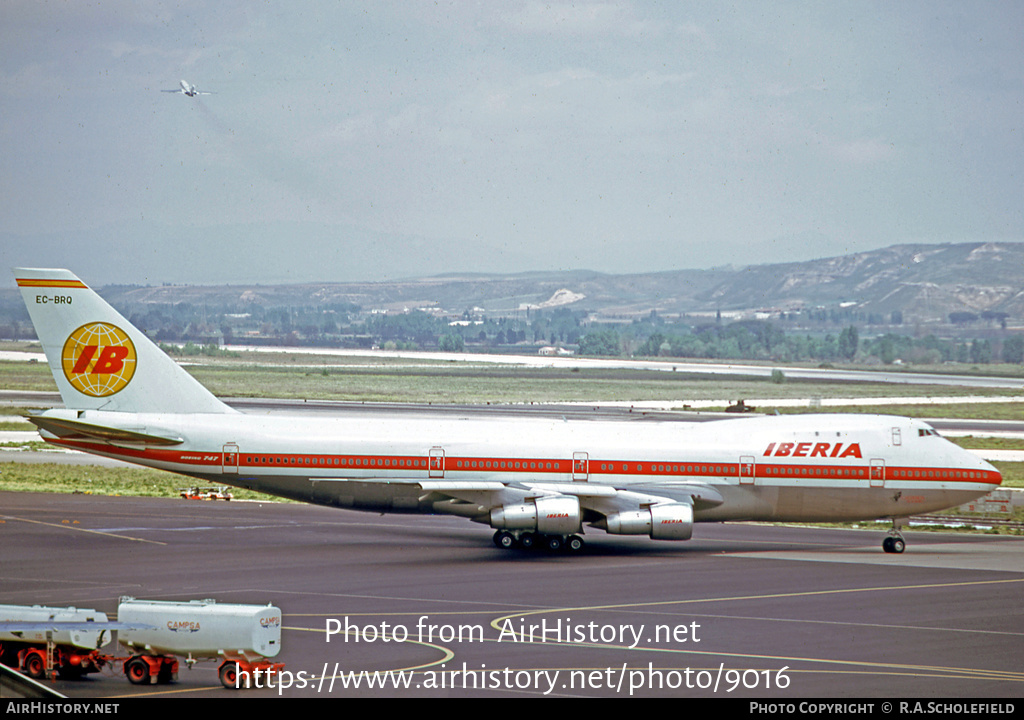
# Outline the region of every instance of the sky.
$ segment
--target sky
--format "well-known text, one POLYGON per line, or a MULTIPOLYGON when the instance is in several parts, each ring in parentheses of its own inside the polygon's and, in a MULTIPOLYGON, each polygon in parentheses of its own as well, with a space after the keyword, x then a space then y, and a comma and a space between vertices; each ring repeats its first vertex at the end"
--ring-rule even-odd
POLYGON ((1024 42, 1024 2, 537 2, 390 2, 115 1, 3 0, 0 11, 0 258, 6 266, 68 267, 90 284, 239 283, 371 281, 450 273, 505 273, 578 269, 629 273, 814 259, 906 243, 1024 241, 1024 42), (182 78, 213 95, 171 94, 182 78))

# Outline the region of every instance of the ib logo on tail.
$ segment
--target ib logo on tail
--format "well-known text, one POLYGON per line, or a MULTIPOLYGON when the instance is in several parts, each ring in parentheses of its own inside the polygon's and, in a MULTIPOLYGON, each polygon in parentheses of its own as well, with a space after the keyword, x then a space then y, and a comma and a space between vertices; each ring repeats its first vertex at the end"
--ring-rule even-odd
POLYGON ((95 322, 81 326, 69 335, 64 345, 61 358, 63 372, 70 384, 81 393, 94 397, 104 397, 116 394, 129 384, 136 370, 137 360, 135 347, 128 335, 114 324, 95 322))
POLYGON ((15 268, 15 276, 27 309, 66 407, 72 410, 99 410, 130 413, 234 413, 184 370, 114 308, 68 270, 56 268, 15 268))

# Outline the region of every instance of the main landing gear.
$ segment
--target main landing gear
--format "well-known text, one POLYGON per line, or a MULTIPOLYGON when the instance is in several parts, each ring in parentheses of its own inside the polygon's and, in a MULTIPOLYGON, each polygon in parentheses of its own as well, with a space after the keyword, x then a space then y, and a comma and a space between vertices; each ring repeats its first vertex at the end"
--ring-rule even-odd
POLYGON ((545 549, 551 552, 565 551, 574 554, 579 553, 585 545, 583 538, 575 534, 567 536, 559 535, 544 535, 527 531, 518 531, 498 530, 493 537, 493 542, 500 549, 513 549, 517 548, 529 550, 536 549, 545 549))
POLYGON ((885 553, 900 554, 904 552, 906 544, 894 520, 893 527, 889 532, 887 537, 883 540, 882 547, 885 553))

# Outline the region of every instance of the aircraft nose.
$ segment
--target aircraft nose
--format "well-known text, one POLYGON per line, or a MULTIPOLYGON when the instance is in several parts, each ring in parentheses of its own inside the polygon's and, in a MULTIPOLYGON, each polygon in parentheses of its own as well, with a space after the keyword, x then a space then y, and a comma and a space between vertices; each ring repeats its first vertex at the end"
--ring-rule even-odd
POLYGON ((984 461, 985 472, 990 476, 994 476, 993 486, 997 486, 1001 485, 1002 481, 1002 475, 1000 471, 989 463, 984 461))
POLYGON ((980 457, 978 453, 967 450, 962 451, 970 456, 971 462, 968 468, 980 473, 981 479, 986 482, 992 483, 994 488, 1002 484, 1002 473, 988 461, 980 457))

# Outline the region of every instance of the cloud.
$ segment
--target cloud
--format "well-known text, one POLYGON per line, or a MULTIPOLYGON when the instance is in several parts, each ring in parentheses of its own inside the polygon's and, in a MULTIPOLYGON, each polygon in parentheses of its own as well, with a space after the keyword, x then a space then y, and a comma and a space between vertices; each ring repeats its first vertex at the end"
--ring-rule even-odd
POLYGON ((823 146, 830 155, 844 162, 857 165, 872 165, 893 160, 896 156, 896 150, 893 143, 878 139, 867 138, 851 141, 843 141, 827 140, 823 142, 823 146))
POLYGON ((509 28, 530 33, 565 35, 580 37, 620 36, 635 37, 659 35, 668 29, 666 24, 637 18, 629 7, 617 3, 541 2, 531 0, 519 8, 503 13, 502 20, 509 28))

